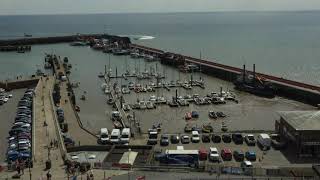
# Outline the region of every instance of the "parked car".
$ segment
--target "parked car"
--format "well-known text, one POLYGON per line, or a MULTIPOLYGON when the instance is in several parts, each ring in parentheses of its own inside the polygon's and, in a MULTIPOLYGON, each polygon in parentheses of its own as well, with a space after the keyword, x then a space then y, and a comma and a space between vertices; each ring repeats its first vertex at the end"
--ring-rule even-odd
POLYGON ((256 153, 253 151, 247 151, 245 154, 246 159, 250 161, 256 161, 256 153))
POLYGON ((243 137, 241 133, 236 133, 232 134, 232 140, 233 140, 235 144, 243 144, 243 137))
POLYGON ((164 134, 165 135, 161 135, 160 144, 162 146, 168 146, 169 144, 169 136, 164 134))
POLYGON ((209 143, 210 141, 210 135, 208 134, 203 134, 202 137, 202 142, 205 143, 209 143))
POLYGON ((212 138, 211 136, 212 142, 216 143, 220 143, 221 141, 221 136, 216 134, 212 134, 212 138))
POLYGON ((228 134, 223 134, 222 137, 222 141, 225 143, 231 143, 232 139, 230 135, 228 134))
POLYGON ((219 153, 217 148, 215 147, 210 147, 209 150, 209 160, 214 161, 219 161, 220 157, 219 159, 219 153))
POLYGON ((243 161, 244 159, 244 153, 240 150, 235 150, 233 153, 234 159, 237 161, 243 161))
POLYGON ((190 142, 190 137, 187 135, 182 135, 181 138, 181 143, 184 144, 189 144, 190 142))
POLYGON ((269 150, 271 146, 271 139, 269 135, 268 134, 262 133, 263 134, 259 134, 257 138, 257 143, 263 151, 269 150))
POLYGON ((199 117, 199 113, 196 111, 192 111, 191 114, 192 118, 198 118, 199 117))
POLYGON ((248 146, 255 146, 256 142, 255 138, 253 134, 249 134, 245 136, 245 142, 246 142, 248 146))
POLYGON ((221 156, 223 160, 227 161, 231 161, 232 159, 232 153, 230 149, 226 148, 222 150, 221 151, 221 156))
POLYGON ((176 144, 179 143, 180 139, 178 135, 174 134, 176 135, 171 135, 170 138, 170 140, 172 144, 176 144))
POLYGON ((192 135, 191 139, 193 143, 197 143, 200 142, 200 138, 199 133, 198 131, 192 131, 192 135))
POLYGON ((208 156, 208 152, 207 149, 203 148, 200 148, 199 151, 199 159, 200 161, 204 161, 207 160, 208 156))

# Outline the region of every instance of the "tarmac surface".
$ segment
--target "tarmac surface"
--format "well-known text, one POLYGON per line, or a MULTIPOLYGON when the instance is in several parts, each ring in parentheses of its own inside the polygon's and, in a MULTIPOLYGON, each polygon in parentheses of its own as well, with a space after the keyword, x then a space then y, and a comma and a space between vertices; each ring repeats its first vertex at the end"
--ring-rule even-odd
POLYGON ((6 155, 8 144, 7 137, 9 136, 9 132, 14 122, 14 121, 16 114, 17 106, 19 101, 23 96, 25 89, 16 89, 18 90, 13 90, 7 93, 13 95, 12 99, 11 97, 8 102, 0 106, 0 117, 1 121, 0 140, 0 162, 2 162, 6 160, 6 155))

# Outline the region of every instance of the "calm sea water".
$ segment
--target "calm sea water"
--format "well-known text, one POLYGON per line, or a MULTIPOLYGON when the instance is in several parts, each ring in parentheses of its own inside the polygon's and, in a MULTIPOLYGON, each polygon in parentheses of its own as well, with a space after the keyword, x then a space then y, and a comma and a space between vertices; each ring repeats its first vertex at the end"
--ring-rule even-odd
MULTIPOLYGON (((132 40, 137 43, 198 57, 201 52, 203 58, 211 59, 224 64, 241 67, 244 62, 250 69, 254 62, 257 66, 257 71, 268 73, 291 79, 297 80, 319 85, 320 67, 320 12, 314 11, 312 12, 279 12, 203 13, 182 13, 160 14, 112 14, 90 15, 57 15, 35 16, 0 16, 0 38, 5 39, 22 37, 24 33, 41 36, 68 35, 78 33, 99 33, 106 32, 111 34, 126 35, 133 37, 150 36, 143 40, 132 40)), ((24 73, 24 69, 36 68, 35 63, 24 61, 10 53, 0 53, 0 78, 3 79, 20 72, 24 73)))

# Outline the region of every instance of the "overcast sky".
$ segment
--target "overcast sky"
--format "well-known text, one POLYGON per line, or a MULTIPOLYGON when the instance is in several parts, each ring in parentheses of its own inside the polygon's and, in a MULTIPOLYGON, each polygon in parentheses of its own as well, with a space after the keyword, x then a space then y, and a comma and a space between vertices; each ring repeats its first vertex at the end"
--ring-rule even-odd
POLYGON ((0 0, 0 15, 17 14, 60 14, 105 13, 126 13, 131 12, 135 13, 158 12, 202 12, 225 11, 279 11, 286 10, 284 11, 307 10, 320 10, 320 0, 0 0))

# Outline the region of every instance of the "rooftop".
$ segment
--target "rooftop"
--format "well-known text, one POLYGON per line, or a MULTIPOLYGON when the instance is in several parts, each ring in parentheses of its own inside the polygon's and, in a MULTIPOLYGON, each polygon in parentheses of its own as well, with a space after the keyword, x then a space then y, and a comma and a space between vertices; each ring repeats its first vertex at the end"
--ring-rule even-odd
POLYGON ((281 111, 279 113, 282 118, 295 129, 298 130, 320 130, 320 111, 281 111))

